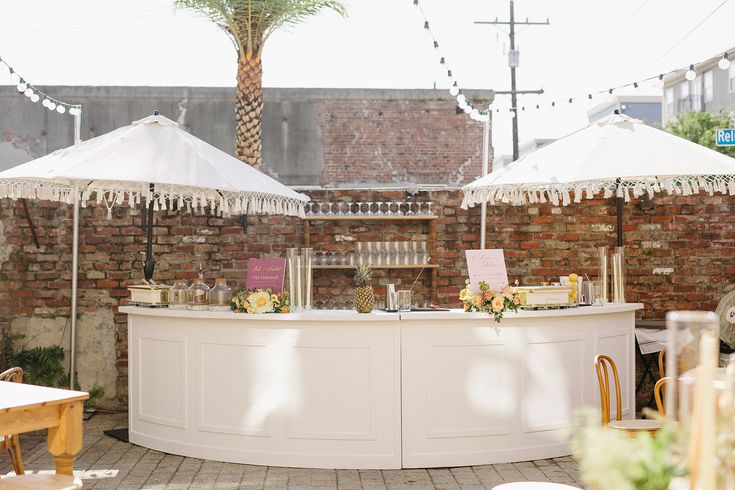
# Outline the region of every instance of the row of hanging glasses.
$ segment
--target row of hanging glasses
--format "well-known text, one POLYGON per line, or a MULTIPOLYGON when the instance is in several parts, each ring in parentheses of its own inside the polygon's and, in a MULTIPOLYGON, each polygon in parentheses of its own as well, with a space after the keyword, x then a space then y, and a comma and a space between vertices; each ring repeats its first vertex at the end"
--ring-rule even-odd
POLYGON ((406 241, 402 242, 357 242, 356 251, 316 251, 314 259, 314 265, 349 265, 362 264, 385 265, 424 265, 429 263, 430 258, 428 251, 427 242, 406 241))
POLYGON ((308 202, 306 216, 429 216, 433 214, 432 208, 433 202, 395 201, 360 201, 356 202, 308 202))

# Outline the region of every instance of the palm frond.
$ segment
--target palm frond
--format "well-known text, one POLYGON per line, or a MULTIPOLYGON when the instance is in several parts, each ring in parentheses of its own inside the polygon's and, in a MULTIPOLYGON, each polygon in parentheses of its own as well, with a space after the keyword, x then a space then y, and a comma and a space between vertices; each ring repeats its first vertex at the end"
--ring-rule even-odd
POLYGON ((276 30, 280 27, 299 23, 323 10, 331 10, 342 16, 347 15, 343 0, 175 0, 176 7, 195 11, 205 16, 216 25, 225 31, 233 42, 238 51, 239 56, 260 56, 265 40, 276 30))

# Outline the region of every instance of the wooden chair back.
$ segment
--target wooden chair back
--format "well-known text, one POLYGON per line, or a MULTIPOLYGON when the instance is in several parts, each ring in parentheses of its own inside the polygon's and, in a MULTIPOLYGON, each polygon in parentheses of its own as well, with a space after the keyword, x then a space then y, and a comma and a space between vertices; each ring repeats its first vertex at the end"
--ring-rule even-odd
MULTIPOLYGON (((17 475, 24 475, 24 466, 21 451, 19 439, 17 434, 2 434, 0 437, 0 449, 4 449, 8 450, 13 468, 17 475)), ((23 379, 23 370, 19 367, 14 367, 0 373, 0 381, 22 383, 23 379)))
POLYGON ((667 377, 663 377, 658 380, 654 386, 654 396, 657 409, 660 414, 665 415, 665 409, 663 389, 665 385, 671 378, 667 377))
POLYGON ((0 381, 6 381, 13 382, 22 383, 23 379, 23 372, 22 368, 18 367, 14 367, 0 373, 0 381))
POLYGON ((616 365, 610 356, 599 354, 595 356, 595 365, 600 391, 601 413, 601 421, 603 425, 607 425, 610 421, 611 408, 610 405, 610 377, 609 372, 611 369, 614 383, 616 402, 616 420, 622 420, 622 413, 621 394, 619 377, 616 365))
POLYGON ((665 355, 666 349, 662 348, 658 355, 658 363, 659 375, 660 379, 665 377, 665 355))

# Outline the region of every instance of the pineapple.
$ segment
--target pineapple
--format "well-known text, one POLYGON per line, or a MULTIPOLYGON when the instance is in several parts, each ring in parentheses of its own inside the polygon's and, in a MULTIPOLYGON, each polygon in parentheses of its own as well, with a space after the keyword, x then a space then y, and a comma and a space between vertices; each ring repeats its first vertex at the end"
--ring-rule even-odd
POLYGON ((354 303, 356 311, 360 313, 370 313, 374 307, 374 296, 372 288, 372 265, 366 264, 359 264, 355 266, 354 283, 355 286, 354 303))

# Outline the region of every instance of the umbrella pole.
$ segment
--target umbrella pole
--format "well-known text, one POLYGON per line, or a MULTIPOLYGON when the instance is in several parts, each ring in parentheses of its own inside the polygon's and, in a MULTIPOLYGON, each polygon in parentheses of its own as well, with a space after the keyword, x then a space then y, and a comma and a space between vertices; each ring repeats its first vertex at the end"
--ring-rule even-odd
POLYGON ((153 233, 153 197, 154 185, 151 183, 149 187, 151 195, 151 199, 147 203, 147 233, 146 256, 144 263, 144 276, 146 280, 150 282, 152 278, 155 266, 155 264, 152 255, 153 233))
POLYGON ((617 246, 622 248, 623 244, 623 239, 622 218, 623 204, 624 200, 620 197, 616 197, 616 201, 617 235, 617 246))
POLYGON ((79 193, 74 191, 73 212, 73 233, 72 256, 71 313, 70 346, 70 389, 75 389, 75 376, 76 324, 77 318, 78 258, 79 224, 79 193))
MULTIPOLYGON (((483 122, 483 143, 482 166, 482 175, 483 177, 488 174, 489 160, 490 130, 490 123, 489 119, 483 122)), ((480 249, 485 249, 486 245, 487 209, 487 204, 485 200, 481 204, 481 221, 480 244, 480 249)), ((492 113, 491 110, 488 106, 488 114, 492 113)))

